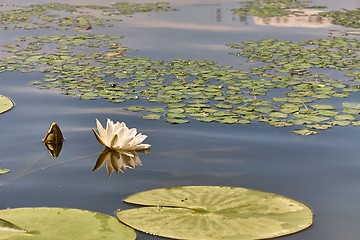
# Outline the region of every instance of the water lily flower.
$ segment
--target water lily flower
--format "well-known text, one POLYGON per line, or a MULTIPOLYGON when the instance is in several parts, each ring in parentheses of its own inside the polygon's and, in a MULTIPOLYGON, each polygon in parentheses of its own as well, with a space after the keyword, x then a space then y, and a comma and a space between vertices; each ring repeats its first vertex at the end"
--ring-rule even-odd
POLYGON ((149 144, 145 144, 141 143, 148 137, 142 134, 141 133, 137 134, 137 129, 133 128, 129 129, 124 122, 117 122, 115 123, 109 119, 107 119, 107 124, 105 130, 100 122, 96 118, 97 129, 97 133, 95 129, 92 129, 94 133, 97 140, 103 145, 112 150, 121 151, 131 151, 144 150, 149 148, 152 146, 149 144))

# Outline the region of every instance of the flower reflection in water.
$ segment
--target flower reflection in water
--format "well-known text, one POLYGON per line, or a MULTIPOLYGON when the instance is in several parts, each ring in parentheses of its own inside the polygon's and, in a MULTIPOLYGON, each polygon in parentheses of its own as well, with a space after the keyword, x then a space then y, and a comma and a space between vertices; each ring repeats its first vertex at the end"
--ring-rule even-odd
POLYGON ((95 171, 100 168, 105 164, 108 174, 108 176, 110 176, 115 172, 124 172, 126 168, 130 168, 132 169, 136 167, 134 166, 141 166, 142 164, 141 160, 136 151, 116 151, 109 148, 105 148, 101 153, 99 156, 97 161, 93 169, 93 171, 95 171))

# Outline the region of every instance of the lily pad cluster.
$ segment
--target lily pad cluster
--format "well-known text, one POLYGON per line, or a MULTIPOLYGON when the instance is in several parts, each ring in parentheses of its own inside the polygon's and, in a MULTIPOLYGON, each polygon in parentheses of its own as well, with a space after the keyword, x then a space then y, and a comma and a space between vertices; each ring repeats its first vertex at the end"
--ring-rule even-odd
POLYGON ((333 98, 341 99, 359 91, 359 54, 360 44, 357 39, 341 37, 318 39, 300 42, 282 41, 274 39, 266 39, 254 42, 243 42, 239 44, 227 44, 237 51, 230 53, 248 60, 249 70, 240 70, 228 65, 219 65, 212 61, 179 59, 154 61, 148 58, 128 56, 129 49, 119 42, 120 36, 112 36, 101 34, 82 33, 74 35, 58 35, 27 37, 20 38, 18 44, 6 44, 1 47, 10 55, 0 62, 0 71, 19 70, 24 72, 31 71, 41 71, 45 73, 45 78, 32 82, 42 88, 61 88, 63 93, 85 100, 101 98, 118 103, 122 102, 125 109, 140 113, 143 118, 152 120, 164 118, 171 123, 185 123, 193 120, 233 124, 237 123, 244 124, 256 121, 266 122, 274 126, 280 127, 298 125, 314 129, 310 131, 294 131, 303 135, 315 134, 317 129, 327 129, 337 125, 359 125, 359 115, 356 109, 331 104, 333 98), (338 80, 339 75, 343 80, 338 80))
MULTIPOLYGON (((229 44, 229 46, 240 51, 231 53, 237 56, 247 58, 249 62, 265 64, 258 67, 251 68, 253 74, 259 78, 259 82, 266 82, 260 86, 264 94, 272 88, 284 89, 283 95, 271 97, 272 102, 279 104, 279 108, 273 108, 269 115, 274 119, 258 119, 262 121, 271 120, 270 125, 284 126, 303 124, 310 128, 319 129, 326 129, 336 125, 344 126, 349 124, 358 125, 359 121, 359 111, 352 105, 351 109, 342 101, 342 105, 331 105, 331 99, 348 97, 352 93, 359 92, 360 76, 358 70, 360 66, 358 53, 360 48, 360 42, 356 39, 338 37, 305 41, 296 43, 289 41, 281 41, 274 39, 266 39, 255 42, 243 42, 239 44, 229 44), (330 77, 331 71, 337 76, 343 80, 338 80, 330 77), (330 74, 319 74, 326 71, 330 74)), ((304 135, 315 134, 317 131, 310 131, 304 130, 294 132, 304 135)))
POLYGON ((91 5, 75 5, 59 3, 35 4, 24 5, 6 4, 0 5, 0 23, 3 30, 23 29, 28 30, 43 28, 53 28, 57 30, 88 30, 94 26, 105 27, 109 27, 114 24, 112 23, 120 20, 110 16, 121 15, 131 15, 142 12, 163 12, 174 11, 175 9, 170 7, 168 3, 146 3, 146 4, 122 2, 115 2, 109 6, 91 5), (99 13, 100 17, 97 17, 90 13, 96 11, 99 13))
POLYGON ((340 25, 346 27, 356 28, 360 28, 360 8, 358 8, 354 10, 348 10, 344 9, 341 11, 332 11, 319 13, 320 16, 332 19, 332 23, 336 25, 340 25))
MULTIPOLYGON (((149 58, 128 56, 130 49, 120 43, 121 36, 113 36, 102 34, 81 33, 73 35, 58 35, 20 37, 16 43, 2 45, 0 49, 4 52, 5 57, 0 60, 0 72, 18 70, 23 72, 40 71, 44 73, 44 78, 31 82, 41 88, 60 88, 65 94, 85 100, 102 98, 122 105, 127 110, 137 112, 145 119, 156 120, 161 118, 172 124, 186 123, 192 120, 233 124, 246 124, 256 121, 265 122, 275 127, 300 126, 294 132, 303 135, 315 134, 318 130, 328 129, 334 126, 359 125, 359 115, 357 109, 342 106, 341 101, 334 105, 332 100, 345 98, 359 91, 359 54, 360 44, 357 38, 341 37, 327 38, 298 42, 265 39, 258 41, 227 45, 237 51, 230 53, 248 61, 248 70, 240 70, 228 65, 224 66, 208 60, 195 60, 179 59, 155 61, 149 58)), ((152 11, 167 11, 169 6, 160 4, 146 5, 123 3, 115 3, 110 6, 86 6, 88 8, 110 14, 127 14, 123 8, 131 12, 152 11)), ((32 11, 43 11, 41 16, 48 16, 49 9, 71 13, 75 13, 85 6, 62 4, 26 5, 31 16, 35 15, 32 11)), ((279 1, 280 9, 307 7, 307 3, 292 0, 291 6, 283 5, 289 1, 279 1)), ((69 24, 77 24, 74 19, 68 19, 69 24)))
POLYGON ((321 9, 326 7, 324 6, 313 6, 309 4, 309 1, 297 0, 290 0, 292 1, 286 0, 250 0, 240 3, 244 6, 236 9, 232 9, 233 14, 242 16, 243 15, 257 16, 263 18, 276 17, 283 16, 291 14, 302 14, 301 9, 321 9), (297 12, 293 11, 297 8, 297 12))

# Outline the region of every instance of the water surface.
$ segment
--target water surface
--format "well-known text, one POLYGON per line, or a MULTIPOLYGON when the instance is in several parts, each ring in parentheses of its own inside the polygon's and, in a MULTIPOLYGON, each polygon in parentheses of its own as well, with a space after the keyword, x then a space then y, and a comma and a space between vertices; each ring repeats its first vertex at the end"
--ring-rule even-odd
MULTIPOLYGON (((0 167, 11 169, 11 173, 0 176, 0 209, 33 206, 68 207, 93 210, 113 215, 115 210, 131 207, 121 202, 123 198, 137 192, 150 189, 183 185, 225 185, 249 188, 278 193, 306 203, 313 208, 315 214, 314 225, 307 230, 281 239, 295 240, 300 239, 354 240, 360 237, 360 163, 358 155, 360 128, 350 127, 336 127, 313 136, 304 137, 293 134, 288 128, 276 128, 263 123, 254 123, 250 125, 231 125, 193 122, 181 125, 173 125, 160 121, 143 120, 136 114, 122 109, 132 103, 118 104, 102 100, 82 101, 63 95, 57 90, 41 90, 27 83, 42 78, 42 73, 5 72, 0 74, 0 94, 11 97, 16 103, 15 108, 0 116, 0 167), (105 168, 92 172, 93 167, 102 149, 94 137, 91 128, 95 127, 95 117, 104 122, 108 118, 118 121, 125 121, 128 125, 149 136, 146 142, 152 144, 151 154, 140 153, 143 165, 108 177, 105 168), (41 141, 52 121, 58 122, 66 139, 59 157, 53 159, 41 141)), ((130 17, 124 17, 124 21, 110 29, 94 28, 93 33, 102 33, 124 35, 123 44, 133 49, 129 54, 161 59, 185 58, 190 59, 210 59, 222 64, 239 65, 239 59, 228 54, 227 43, 275 37, 280 39, 299 40, 326 37, 329 29, 342 29, 338 26, 306 28, 255 25, 252 17, 240 19, 231 15, 230 9, 237 6, 237 1, 211 1, 209 5, 201 1, 175 1, 178 12, 140 14, 130 17)), ((358 0, 340 2, 334 1, 314 1, 315 5, 325 4, 335 9, 343 8, 352 9, 359 6, 358 0)), ((20 30, 15 32, 0 31, 3 43, 25 33, 20 30)), ((138 233, 139 240, 160 238, 138 233)), ((113 1, 101 1, 105 5, 113 1)), ((86 1, 93 4, 100 1, 86 1)), ((44 3, 40 0, 33 3, 44 3)))

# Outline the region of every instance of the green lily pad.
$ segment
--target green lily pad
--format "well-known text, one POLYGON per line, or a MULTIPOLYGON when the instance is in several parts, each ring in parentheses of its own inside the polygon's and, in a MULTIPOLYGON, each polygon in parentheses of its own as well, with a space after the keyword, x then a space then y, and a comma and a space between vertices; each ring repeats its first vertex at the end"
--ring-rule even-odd
POLYGON ((323 130, 331 128, 333 126, 330 124, 310 124, 306 125, 306 127, 319 130, 323 130))
POLYGON ((6 169, 4 169, 0 168, 0 175, 3 174, 10 172, 10 170, 6 169))
POLYGON ((161 117, 161 115, 157 114, 147 114, 142 116, 143 119, 152 120, 159 120, 161 117))
POLYGON ((42 208, 23 208, 0 210, 0 218, 9 222, 13 225, 20 226, 18 227, 27 231, 10 231, 0 228, 0 239, 12 239, 23 240, 27 239, 46 240, 50 239, 55 240, 82 239, 92 240, 105 239, 115 239, 132 240, 136 239, 136 234, 134 230, 122 224, 116 219, 110 216, 100 213, 87 211, 85 210, 61 208, 42 208))
POLYGON ((180 124, 189 123, 190 121, 185 119, 177 118, 166 118, 166 120, 168 123, 175 124, 180 124))
POLYGON ((139 106, 133 105, 135 106, 131 106, 124 109, 135 112, 142 111, 146 108, 143 106, 139 106))
POLYGON ((120 221, 138 230, 159 236, 177 239, 244 239, 257 239, 272 238, 294 233, 309 227, 312 223, 313 217, 311 209, 304 204, 289 198, 272 193, 265 192, 242 188, 213 186, 185 186, 150 190, 132 195, 124 200, 125 202, 144 206, 139 208, 118 211, 116 215, 120 221))
POLYGON ((344 108, 347 108, 360 109, 360 103, 358 102, 343 102, 342 104, 344 108))
POLYGON ((288 116, 288 114, 280 112, 271 112, 273 113, 269 113, 268 116, 274 118, 287 118, 288 116))
POLYGON ((335 109, 333 106, 324 104, 310 104, 310 106, 316 109, 327 110, 331 110, 335 109))
POLYGON ((331 122, 330 123, 337 126, 347 126, 351 124, 351 121, 347 120, 335 120, 331 122))
POLYGON ((304 136, 317 134, 318 132, 312 130, 306 129, 296 129, 298 130, 294 130, 293 132, 299 135, 300 135, 304 136))
POLYGON ((350 114, 340 114, 342 115, 337 115, 333 118, 335 118, 335 120, 340 121, 353 120, 356 118, 350 114))
POLYGON ((13 101, 9 98, 5 96, 1 95, 0 96, 0 114, 5 112, 11 109, 14 105, 13 101))
POLYGON ((291 113, 299 111, 299 109, 300 109, 298 105, 294 104, 293 104, 287 103, 289 104, 285 104, 281 105, 280 111, 284 113, 291 113))
POLYGON ((360 121, 355 121, 351 123, 353 126, 360 126, 360 121))

